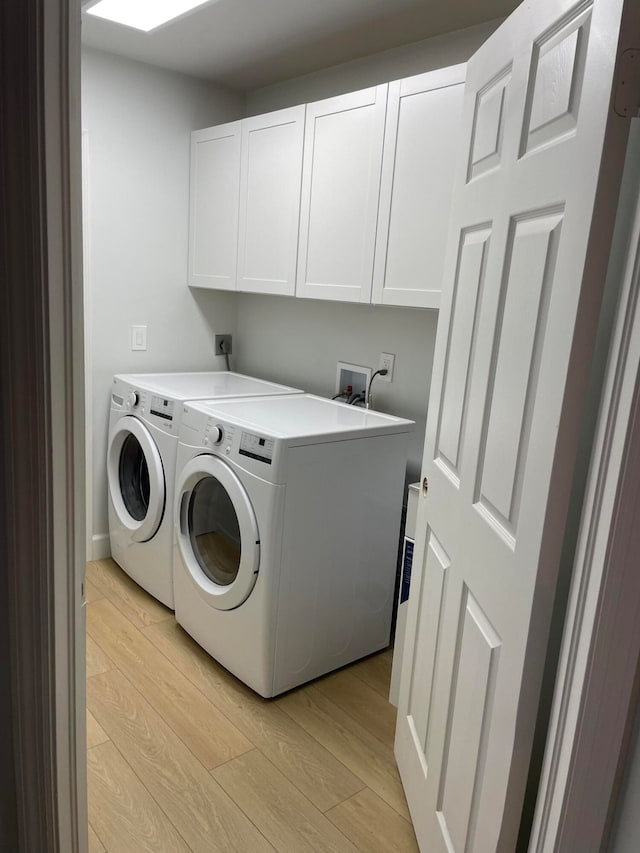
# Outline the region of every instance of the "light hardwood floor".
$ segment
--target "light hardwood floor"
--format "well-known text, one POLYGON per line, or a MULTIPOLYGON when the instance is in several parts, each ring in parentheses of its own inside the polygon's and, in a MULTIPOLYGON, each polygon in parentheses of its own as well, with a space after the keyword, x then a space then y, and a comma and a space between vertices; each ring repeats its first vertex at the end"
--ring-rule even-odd
POLYGON ((221 851, 225 853, 259 853, 263 851, 355 853, 402 853, 418 850, 393 757, 395 710, 387 701, 392 657, 389 649, 273 700, 261 699, 204 653, 174 621, 173 614, 145 593, 109 559, 87 564, 87 706, 89 841, 90 853, 142 853, 146 851, 221 851))

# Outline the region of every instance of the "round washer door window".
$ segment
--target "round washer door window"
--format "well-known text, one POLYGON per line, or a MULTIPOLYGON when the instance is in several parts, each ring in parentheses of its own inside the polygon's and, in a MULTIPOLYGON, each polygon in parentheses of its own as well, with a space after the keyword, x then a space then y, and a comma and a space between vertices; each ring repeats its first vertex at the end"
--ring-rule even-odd
POLYGON ((155 535, 163 516, 166 495, 163 467, 158 449, 151 435, 142 422, 132 416, 127 416, 118 421, 110 436, 107 464, 110 496, 119 521, 130 530, 133 540, 141 542, 147 541, 155 535))
POLYGON ((134 520, 141 522, 145 519, 148 511, 150 494, 149 470, 143 449, 137 438, 130 432, 123 441, 119 458, 119 480, 120 492, 127 511, 134 520))
POLYGON ((190 493, 188 509, 188 527, 192 551, 202 571, 213 583, 225 586, 232 584, 237 578, 241 560, 241 542, 238 516, 228 493, 217 478, 213 476, 205 476, 197 482, 190 493))
POLYGON ((227 464, 215 456, 204 454, 191 460, 183 470, 177 490, 178 536, 179 549, 185 565, 200 594, 214 607, 225 610, 237 607, 245 601, 255 584, 259 567, 259 538, 256 520, 249 498, 238 478, 227 464))

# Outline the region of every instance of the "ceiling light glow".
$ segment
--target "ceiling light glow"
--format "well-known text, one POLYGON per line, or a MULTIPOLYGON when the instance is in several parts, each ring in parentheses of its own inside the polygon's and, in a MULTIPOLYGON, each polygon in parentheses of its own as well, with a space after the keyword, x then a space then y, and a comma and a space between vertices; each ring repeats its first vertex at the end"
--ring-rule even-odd
POLYGON ((203 4, 209 0, 100 0, 96 4, 85 10, 88 14, 148 32, 161 25, 203 4))

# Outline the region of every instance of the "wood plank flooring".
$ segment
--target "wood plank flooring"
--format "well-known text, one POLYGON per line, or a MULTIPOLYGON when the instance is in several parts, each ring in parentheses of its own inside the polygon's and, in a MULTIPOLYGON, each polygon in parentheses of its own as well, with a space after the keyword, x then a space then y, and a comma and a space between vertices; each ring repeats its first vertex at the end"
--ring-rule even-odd
POLYGON ((103 853, 184 852, 258 853, 275 850, 284 853, 401 853, 418 850, 393 756, 395 710, 387 701, 391 668, 390 649, 273 700, 263 700, 204 653, 176 623, 171 612, 145 593, 109 559, 87 565, 87 706, 89 850, 103 853))

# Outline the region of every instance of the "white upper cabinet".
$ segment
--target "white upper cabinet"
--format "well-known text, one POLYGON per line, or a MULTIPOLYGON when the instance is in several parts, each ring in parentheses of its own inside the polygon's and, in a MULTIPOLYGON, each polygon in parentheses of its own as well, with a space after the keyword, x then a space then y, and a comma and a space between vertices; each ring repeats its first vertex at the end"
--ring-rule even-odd
POLYGON ((189 251, 188 282, 192 286, 231 290, 236 289, 236 272, 241 141, 241 122, 237 121, 192 133, 191 140, 189 251))
POLYGON ((356 302, 370 302, 371 295, 387 91, 387 84, 307 105, 306 114, 296 296, 356 302))
POLYGON ((390 83, 388 99, 376 248, 372 302, 382 304, 434 308, 439 306, 457 143, 459 137, 466 65, 458 65, 390 83))
POLYGON ((466 67, 458 65, 340 96, 194 132, 191 144, 191 182, 189 244, 189 284, 193 286, 343 301, 438 309, 466 67))
POLYGON ((295 287, 303 148, 305 107, 304 105, 242 120, 242 149, 240 179, 240 205, 238 251, 237 290, 271 294, 294 295, 295 287))

